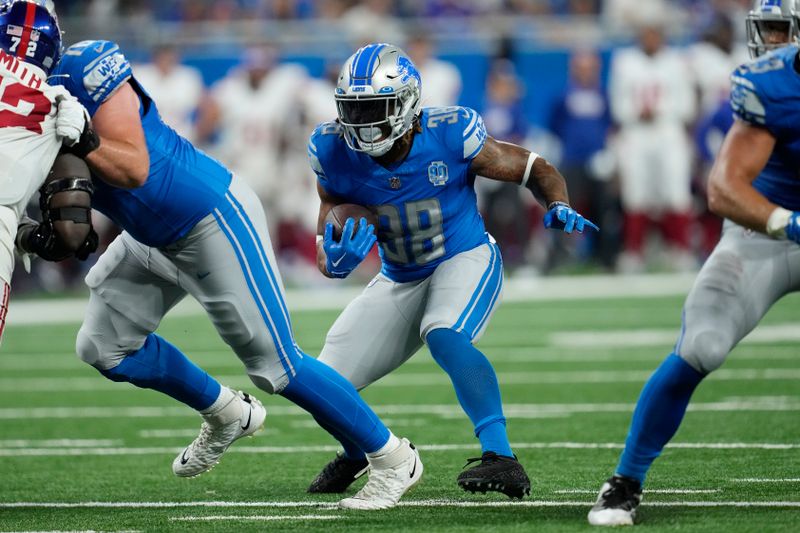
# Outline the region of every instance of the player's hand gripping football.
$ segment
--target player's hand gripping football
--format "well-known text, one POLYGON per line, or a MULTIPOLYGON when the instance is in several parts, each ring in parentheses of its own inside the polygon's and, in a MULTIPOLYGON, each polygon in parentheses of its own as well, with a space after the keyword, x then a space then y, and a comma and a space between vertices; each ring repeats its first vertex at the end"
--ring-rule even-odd
POLYGON ((361 218, 357 229, 354 235, 355 219, 348 218, 343 228, 340 242, 336 242, 333 237, 333 226, 330 222, 326 224, 323 242, 323 247, 327 256, 326 269, 331 276, 337 278, 345 278, 359 265, 368 254, 377 240, 374 226, 367 223, 366 218, 361 218))
POLYGON ((599 232, 599 227, 592 222, 586 219, 566 203, 560 202, 554 202, 550 204, 549 209, 544 217, 544 226, 548 229, 559 229, 569 234, 575 231, 582 234, 587 227, 599 232))

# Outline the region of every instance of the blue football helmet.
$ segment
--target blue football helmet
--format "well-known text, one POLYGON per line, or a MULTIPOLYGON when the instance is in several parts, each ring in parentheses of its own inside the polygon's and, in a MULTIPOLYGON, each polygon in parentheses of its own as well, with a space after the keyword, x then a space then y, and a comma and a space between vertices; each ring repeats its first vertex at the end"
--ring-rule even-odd
POLYGON ((53 0, 5 0, 0 3, 0 49, 16 57, 20 60, 34 65, 44 70, 45 74, 49 74, 59 60, 63 51, 62 34, 60 30, 53 0))
POLYGON ((407 54, 395 46, 383 43, 375 43, 362 47, 346 61, 341 70, 335 92, 339 122, 343 127, 345 140, 350 149, 378 157, 388 152, 396 141, 412 128, 421 107, 421 80, 419 72, 407 54))
POLYGON ((748 46, 751 57, 757 57, 771 50, 785 46, 792 43, 800 43, 800 0, 756 0, 753 8, 748 14, 746 23, 748 46))

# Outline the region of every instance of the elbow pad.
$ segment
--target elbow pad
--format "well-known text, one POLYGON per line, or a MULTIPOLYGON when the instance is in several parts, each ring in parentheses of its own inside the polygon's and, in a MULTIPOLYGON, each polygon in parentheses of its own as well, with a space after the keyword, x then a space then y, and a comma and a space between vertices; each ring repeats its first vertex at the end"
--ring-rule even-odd
POLYGON ((82 260, 97 249, 98 239, 91 225, 91 198, 94 190, 88 167, 80 158, 71 154, 62 154, 56 160, 45 183, 40 189, 40 207, 42 214, 42 222, 37 226, 20 233, 20 247, 49 261, 60 261, 73 255, 82 260))

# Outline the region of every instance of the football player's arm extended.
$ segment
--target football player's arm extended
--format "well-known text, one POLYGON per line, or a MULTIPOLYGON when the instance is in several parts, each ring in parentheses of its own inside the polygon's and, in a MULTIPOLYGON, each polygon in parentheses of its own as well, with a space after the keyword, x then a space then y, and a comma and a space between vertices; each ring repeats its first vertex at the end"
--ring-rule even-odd
POLYGON ((519 184, 531 190, 535 197, 546 206, 550 206, 554 202, 569 203, 566 182, 558 170, 545 159, 517 145, 496 140, 492 137, 488 137, 481 151, 473 160, 470 167, 472 173, 494 180, 519 184))
POLYGON ((325 230, 325 221, 329 211, 336 205, 342 202, 325 191, 319 183, 317 183, 317 189, 320 199, 320 207, 318 220, 316 250, 317 248, 317 265, 320 272, 325 276, 329 278, 333 278, 327 270, 327 256, 325 251, 322 237, 325 230))
POLYGON ((150 162, 139 111, 140 99, 130 84, 126 83, 100 106, 92 119, 95 130, 100 138, 100 147, 87 155, 85 160, 95 174, 110 185, 122 188, 136 188, 144 185, 148 177, 150 162))
POLYGON ((770 216, 779 207, 769 201, 753 187, 752 183, 761 172, 769 160, 776 142, 775 138, 768 130, 737 120, 727 135, 710 174, 708 188, 708 202, 711 211, 738 224, 763 233, 767 233, 767 226, 770 216))

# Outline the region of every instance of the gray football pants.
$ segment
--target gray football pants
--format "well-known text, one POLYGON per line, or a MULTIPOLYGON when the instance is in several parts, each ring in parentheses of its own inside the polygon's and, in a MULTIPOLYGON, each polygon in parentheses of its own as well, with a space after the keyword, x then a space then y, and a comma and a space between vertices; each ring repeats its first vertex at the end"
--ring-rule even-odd
POLYGON ((421 280, 403 283, 395 282, 381 274, 371 281, 365 290, 346 307, 329 331, 319 360, 336 370, 360 390, 396 369, 418 351, 429 332, 439 328, 450 328, 465 334, 474 342, 481 338, 501 300, 503 281, 503 266, 499 246, 491 242, 457 255, 441 263, 430 276, 421 280))
POLYGON ((117 238, 87 275, 86 282, 90 289, 90 300, 85 319, 77 337, 77 351, 81 359, 101 370, 113 369, 126 355, 141 349, 148 335, 156 330, 165 314, 187 294, 193 296, 203 307, 220 335, 239 357, 255 385, 270 393, 280 392, 288 382, 302 353, 294 342, 281 279, 277 268, 261 203, 249 188, 235 176, 223 204, 194 227, 187 236, 171 245, 157 249, 143 245, 125 232, 117 238))
POLYGON ((751 332, 775 302, 788 293, 800 290, 800 245, 791 241, 778 241, 760 233, 748 230, 726 220, 721 240, 701 270, 685 303, 683 314, 683 327, 675 352, 699 372, 706 374, 720 367, 730 352, 742 338, 751 332))

